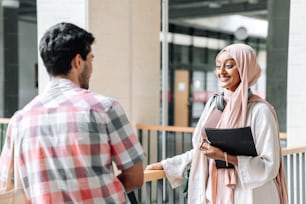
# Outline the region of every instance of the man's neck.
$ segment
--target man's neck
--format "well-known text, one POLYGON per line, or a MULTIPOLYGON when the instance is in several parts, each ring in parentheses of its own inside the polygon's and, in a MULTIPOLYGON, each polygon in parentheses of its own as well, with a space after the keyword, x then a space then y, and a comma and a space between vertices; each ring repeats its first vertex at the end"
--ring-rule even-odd
POLYGON ((53 76, 52 75, 51 80, 60 79, 66 79, 71 81, 75 84, 80 87, 79 80, 76 79, 78 78, 72 77, 74 76, 69 74, 67 75, 61 75, 53 76))

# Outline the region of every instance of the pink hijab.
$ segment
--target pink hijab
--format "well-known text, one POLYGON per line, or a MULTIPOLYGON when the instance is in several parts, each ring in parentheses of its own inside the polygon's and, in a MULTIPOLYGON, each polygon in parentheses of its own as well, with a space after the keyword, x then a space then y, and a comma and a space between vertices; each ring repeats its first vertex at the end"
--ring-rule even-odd
POLYGON ((233 44, 226 47, 219 52, 216 58, 217 59, 221 53, 226 52, 235 60, 241 80, 240 84, 237 88, 233 94, 231 94, 225 90, 225 99, 227 103, 224 110, 219 123, 218 123, 217 127, 222 128, 230 127, 233 128, 240 127, 244 127, 246 123, 247 116, 248 94, 248 88, 255 84, 260 75, 261 71, 259 64, 257 62, 256 55, 254 51, 250 46, 243 44, 233 44))
MULTIPOLYGON (((217 59, 221 53, 226 52, 234 59, 237 65, 241 81, 234 93, 224 90, 224 98, 226 102, 225 108, 217 125, 217 128, 231 128, 244 127, 246 126, 248 109, 247 107, 249 102, 262 102, 268 104, 276 119, 276 114, 274 108, 265 100, 254 94, 249 100, 248 97, 248 88, 255 84, 260 75, 261 70, 257 60, 255 51, 250 46, 243 44, 233 44, 226 47, 219 52, 216 58, 217 59)), ((222 196, 221 200, 224 200, 227 204, 230 199, 234 204, 234 190, 236 182, 236 174, 234 169, 224 169, 218 170, 213 168, 212 176, 221 177, 225 178, 226 184, 229 188, 219 189, 217 191, 217 182, 218 184, 217 178, 212 178, 213 192, 213 196, 216 200, 216 191, 221 194, 227 196, 222 196)), ((282 159, 281 158, 279 172, 275 179, 280 197, 281 204, 287 204, 288 202, 287 188, 283 171, 282 159)), ((280 153, 281 155, 281 148, 280 153)))

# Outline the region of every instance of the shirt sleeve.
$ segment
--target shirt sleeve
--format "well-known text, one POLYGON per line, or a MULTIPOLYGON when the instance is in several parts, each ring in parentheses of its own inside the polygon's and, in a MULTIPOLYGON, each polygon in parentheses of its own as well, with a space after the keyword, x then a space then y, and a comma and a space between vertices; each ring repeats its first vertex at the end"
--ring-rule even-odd
POLYGON ((133 128, 120 104, 118 102, 114 102, 113 104, 107 112, 106 124, 110 142, 111 149, 112 159, 120 170, 126 169, 132 166, 141 161, 143 161, 144 157, 144 152, 142 147, 136 135, 133 130, 133 128))
POLYGON ((256 148, 258 156, 254 157, 242 156, 237 156, 238 162, 237 172, 243 187, 250 188, 256 188, 268 182, 275 178, 278 172, 279 167, 280 163, 280 149, 279 134, 277 120, 269 109, 266 104, 258 103, 260 104, 255 104, 253 108, 250 113, 251 115, 250 123, 252 130, 256 148))
MULTIPOLYGON (((12 139, 14 132, 14 128, 12 128, 12 124, 13 118, 11 119, 6 132, 5 143, 4 143, 0 158, 0 189, 5 187, 7 185, 6 182, 8 175, 9 172, 8 172, 10 168, 13 168, 14 161, 10 164, 13 166, 9 167, 11 159, 15 160, 12 157, 14 156, 11 151, 11 148, 13 148, 12 139)), ((13 176, 12 177, 13 179, 13 176)))

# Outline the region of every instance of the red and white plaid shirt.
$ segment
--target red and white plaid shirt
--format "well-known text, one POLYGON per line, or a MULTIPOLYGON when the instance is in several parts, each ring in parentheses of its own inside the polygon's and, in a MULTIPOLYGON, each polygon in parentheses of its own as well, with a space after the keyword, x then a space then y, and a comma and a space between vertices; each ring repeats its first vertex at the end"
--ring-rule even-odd
POLYGON ((119 170, 126 169, 143 160, 144 156, 143 149, 134 133, 132 126, 118 102, 112 99, 78 87, 70 81, 65 79, 57 79, 51 81, 47 89, 33 100, 23 109, 13 116, 8 126, 6 142, 0 158, 0 181, 4 182, 6 178, 7 167, 10 156, 11 138, 16 138, 15 145, 15 157, 19 164, 22 181, 27 195, 31 202, 37 204, 82 203, 86 204, 119 203, 129 203, 124 187, 113 173, 112 162, 116 164, 119 170))

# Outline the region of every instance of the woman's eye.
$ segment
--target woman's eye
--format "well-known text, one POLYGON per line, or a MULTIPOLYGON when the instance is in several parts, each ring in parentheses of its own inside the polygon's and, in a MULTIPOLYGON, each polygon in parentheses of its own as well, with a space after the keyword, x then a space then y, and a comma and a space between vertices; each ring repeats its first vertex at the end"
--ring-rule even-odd
POLYGON ((235 66, 233 65, 225 65, 225 68, 227 69, 231 69, 235 66))
POLYGON ((216 66, 216 70, 220 70, 221 68, 221 66, 216 66))

